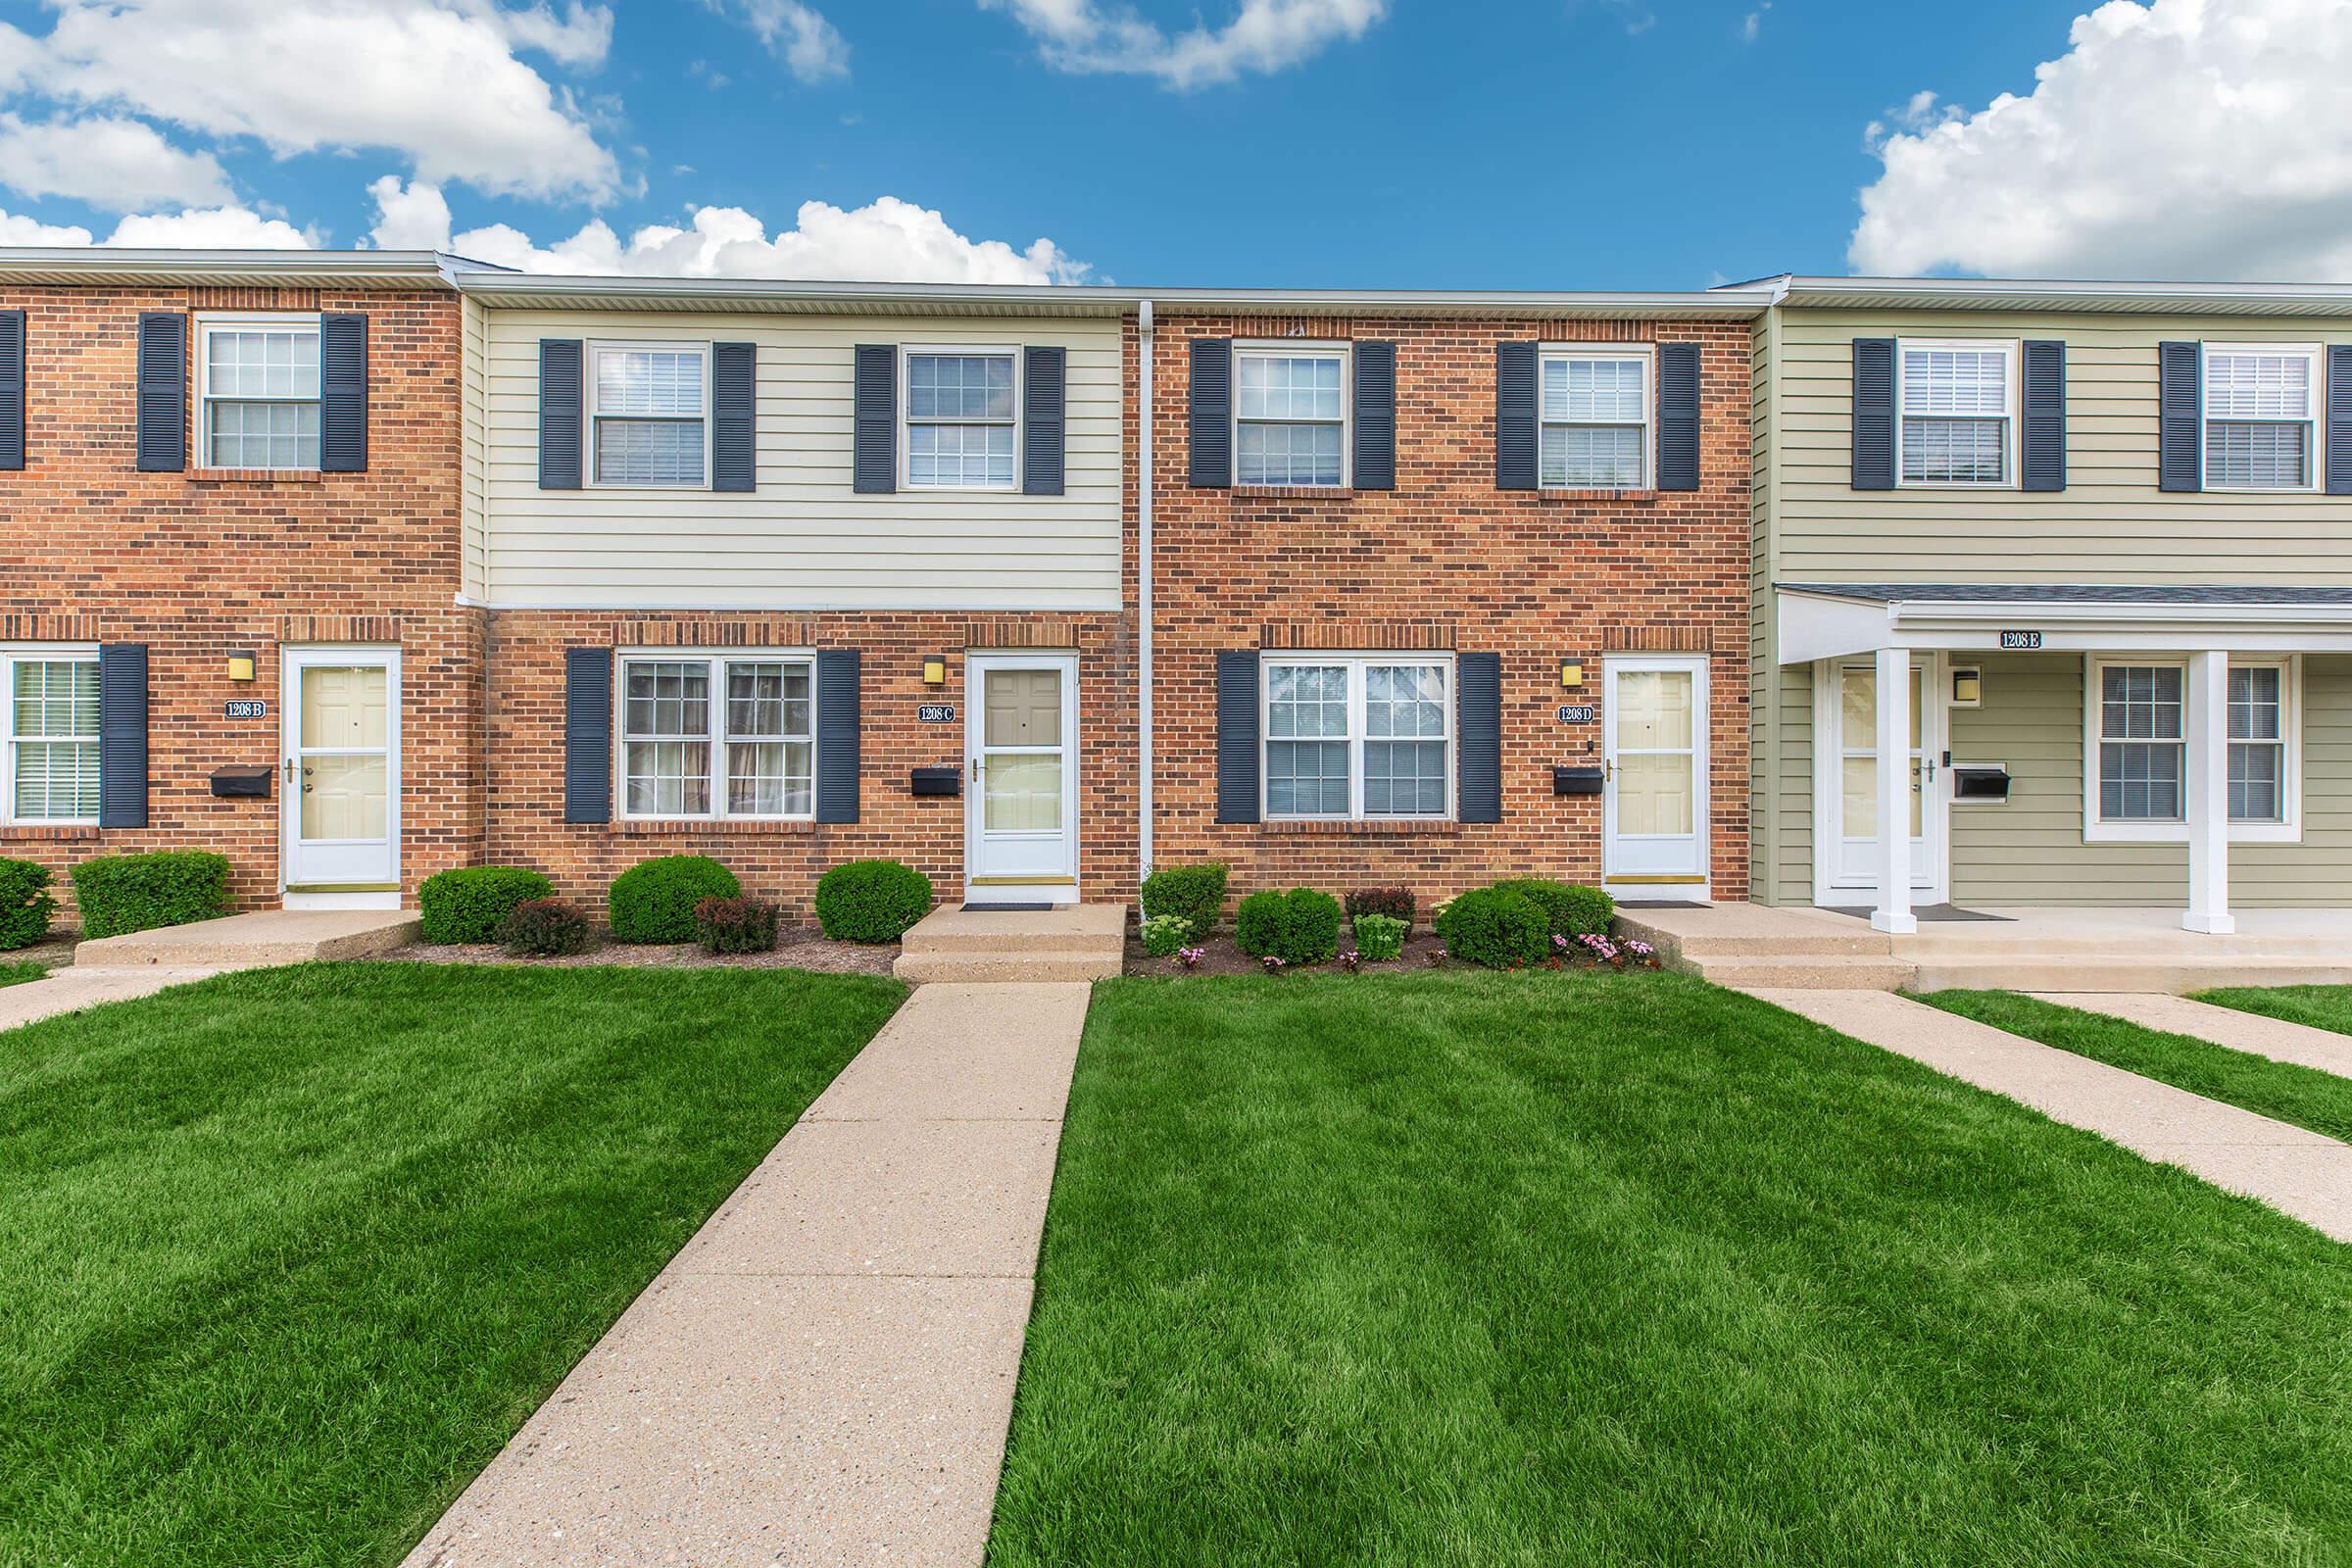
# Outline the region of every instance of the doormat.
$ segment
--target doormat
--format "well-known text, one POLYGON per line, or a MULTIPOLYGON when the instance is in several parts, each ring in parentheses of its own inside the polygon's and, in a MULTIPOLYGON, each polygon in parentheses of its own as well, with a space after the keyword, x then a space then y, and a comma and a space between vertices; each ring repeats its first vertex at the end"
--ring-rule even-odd
MULTIPOLYGON (((2014 918, 1963 908, 1949 904, 1914 906, 1912 913, 1921 922, 1993 922, 2014 923, 2014 918)), ((1827 911, 1869 921, 1874 911, 1869 906, 1823 906, 1827 911)))
POLYGON ((1052 910, 1055 906, 1050 903, 968 902, 960 906, 963 912, 1043 912, 1052 910))

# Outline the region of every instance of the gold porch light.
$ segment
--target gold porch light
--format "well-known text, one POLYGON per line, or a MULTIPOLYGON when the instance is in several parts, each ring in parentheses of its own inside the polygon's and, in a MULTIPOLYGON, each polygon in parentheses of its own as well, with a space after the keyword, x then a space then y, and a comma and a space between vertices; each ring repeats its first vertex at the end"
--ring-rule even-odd
POLYGON ((1560 684, 1565 689, 1580 689, 1584 682, 1584 664, 1579 661, 1563 661, 1560 665, 1560 684))
POLYGON ((925 657, 922 665, 922 682, 927 687, 943 687, 947 681, 947 662, 944 656, 925 657))
POLYGON ((227 656, 227 680, 236 683, 251 683, 257 679, 258 657, 254 650, 231 651, 227 656))

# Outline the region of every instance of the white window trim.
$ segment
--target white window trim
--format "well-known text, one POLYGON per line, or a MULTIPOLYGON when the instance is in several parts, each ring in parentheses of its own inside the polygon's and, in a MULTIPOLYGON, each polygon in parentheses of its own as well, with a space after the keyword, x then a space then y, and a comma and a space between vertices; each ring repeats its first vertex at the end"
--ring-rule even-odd
POLYGON ((1241 489, 1311 489, 1338 493, 1352 489, 1353 376, 1352 371, 1352 342, 1346 340, 1273 339, 1239 339, 1233 343, 1232 411, 1229 433, 1229 448, 1234 466, 1234 485, 1241 489), (1333 485, 1243 481, 1240 475, 1240 429, 1244 423, 1330 423, 1326 420, 1244 420, 1241 414, 1239 362, 1246 357, 1266 358, 1336 357, 1340 365, 1340 480, 1333 485))
POLYGON ((302 473, 321 472, 318 465, 268 466, 258 468, 251 465, 222 466, 214 462, 209 415, 213 403, 270 403, 318 406, 322 399, 318 393, 310 397, 217 397, 210 394, 212 338, 216 330, 243 330, 307 331, 320 342, 319 391, 323 390, 323 344, 318 316, 315 313, 279 312, 271 313, 204 313, 195 318, 195 360, 191 379, 196 393, 193 437, 197 449, 194 468, 233 467, 240 470, 302 473))
MULTIPOLYGON (((1896 486, 1902 489, 1984 491, 2019 489, 2022 340, 1978 338, 1901 338, 1896 341, 1894 375, 1894 474, 1896 486), (1905 359, 1910 351, 1949 350, 1980 352, 1990 348, 2004 354, 2003 478, 1997 481, 1904 480, 1903 442, 1908 416, 1902 402, 1905 359)), ((1959 417, 1922 414, 1923 418, 1959 417)))
POLYGON ((19 827, 97 827, 98 815, 62 817, 50 816, 22 817, 15 814, 16 790, 15 673, 16 662, 72 660, 97 663, 100 652, 96 644, 59 643, 20 643, 0 646, 0 825, 19 827))
MULTIPOLYGON (((2188 823, 2103 819, 2099 813, 2100 742, 2102 671, 2109 666, 2187 668, 2185 657, 2150 655, 2085 655, 2084 660, 2083 711, 2083 838, 2086 843, 2187 843, 2188 823)), ((2230 667, 2279 667, 2283 747, 2280 822, 2230 822, 2227 831, 2230 843, 2300 843, 2303 789, 2302 661, 2299 655, 2261 657, 2231 656, 2230 667)), ((2183 749, 2186 745, 2186 695, 2184 674, 2183 749)))
POLYGON ((1023 481, 1025 408, 1025 354, 1020 344, 901 343, 897 368, 897 479, 901 490, 926 494, 977 493, 994 494, 1020 493, 1023 481), (966 418, 949 419, 927 418, 922 422, 936 424, 976 424, 1008 423, 1013 433, 1013 465, 1011 480, 1003 484, 916 484, 911 477, 911 432, 914 422, 909 411, 911 388, 910 361, 916 357, 954 357, 957 356, 1009 357, 1012 368, 1013 411, 1009 419, 966 418))
POLYGON ((1361 652, 1284 650, 1259 655, 1258 732, 1259 813, 1261 822, 1331 822, 1353 821, 1447 822, 1457 819, 1459 800, 1456 667, 1453 654, 1407 650, 1361 652), (1446 810, 1438 813, 1374 813, 1364 810, 1367 682, 1363 670, 1371 665, 1417 665, 1441 667, 1445 672, 1446 810), (1269 774, 1268 746, 1281 738, 1269 734, 1271 672, 1279 665, 1349 665, 1348 705, 1349 788, 1347 813, 1275 813, 1268 809, 1269 774))
POLYGON ((1655 344, 1630 345, 1558 342, 1539 344, 1537 387, 1538 444, 1537 454, 1539 486, 1543 485, 1542 466, 1543 432, 1546 426, 1616 428, 1615 421, 1557 420, 1544 417, 1543 394, 1544 365, 1556 361, 1592 360, 1637 360, 1644 364, 1641 420, 1643 466, 1640 483, 1628 487, 1576 485, 1547 486, 1544 488, 1601 489, 1626 492, 1655 489, 1656 464, 1656 359, 1655 344))
POLYGON ((584 485, 589 489, 626 491, 709 491, 711 484, 712 428, 711 344, 706 341, 597 339, 586 343, 583 369, 583 416, 586 426, 584 485), (600 353, 612 351, 694 352, 702 359, 702 407, 698 416, 703 432, 703 478, 699 484, 604 481, 596 477, 602 419, 653 422, 686 422, 683 416, 603 415, 597 407, 597 360, 600 353))
MULTIPOLYGON (((2197 453, 2200 488, 2223 494, 2312 494, 2324 489, 2326 447, 2323 412, 2327 397, 2326 364, 2320 343, 2201 342, 2199 360, 2200 403, 2197 435, 2197 453), (2211 421, 2204 405, 2203 390, 2208 383, 2209 361, 2214 354, 2229 355, 2238 354, 2300 355, 2310 364, 2307 410, 2303 422, 2306 428, 2307 483, 2290 486, 2230 485, 2208 482, 2205 471, 2208 426, 2211 421)), ((2288 423, 2292 420, 2257 421, 2288 423)))
POLYGON ((814 821, 820 725, 814 648, 788 648, 646 646, 615 649, 612 719, 612 796, 619 820, 655 822, 790 822, 814 821), (733 662, 797 662, 808 665, 810 685, 810 810, 797 813, 730 812, 726 806, 726 778, 723 749, 726 744, 724 665, 733 662), (627 808, 627 747, 631 737, 627 728, 627 665, 632 662, 704 662, 713 665, 710 689, 710 733, 705 742, 710 749, 710 810, 703 813, 634 812, 627 808))

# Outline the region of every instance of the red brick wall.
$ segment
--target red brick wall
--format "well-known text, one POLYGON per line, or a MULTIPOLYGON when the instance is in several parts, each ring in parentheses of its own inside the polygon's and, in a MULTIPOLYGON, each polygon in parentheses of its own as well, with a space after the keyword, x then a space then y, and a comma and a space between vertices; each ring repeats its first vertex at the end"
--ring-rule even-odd
POLYGON ((1561 702, 1599 702, 1601 655, 1623 648, 1710 654, 1712 894, 1721 900, 1745 897, 1748 348, 1745 323, 1160 318, 1155 352, 1155 864, 1221 858, 1231 866, 1233 892, 1301 883, 1336 892, 1370 883, 1403 883, 1427 902, 1512 872, 1596 882, 1600 875, 1600 800, 1552 796, 1551 766, 1600 761, 1600 727, 1557 722, 1561 702), (1340 650, 1441 647, 1501 655, 1503 820, 1497 824, 1217 825, 1215 817, 1215 653, 1283 646, 1340 650), (1392 340, 1397 347, 1396 489, 1338 495, 1190 487, 1187 421, 1190 340, 1201 337, 1392 340), (1625 497, 1496 491, 1494 476, 1494 345, 1506 341, 1697 342, 1702 345, 1701 489, 1625 497), (1557 664, 1571 658, 1586 663, 1584 692, 1562 692, 1557 664))
POLYGON ((0 474, 0 640, 141 641, 150 647, 149 828, 0 829, 0 853, 65 867, 103 852, 203 847, 228 854, 240 906, 273 905, 279 887, 279 799, 213 800, 207 777, 217 765, 279 760, 279 649, 290 642, 397 642, 404 659, 403 877, 410 894, 424 875, 477 858, 481 845, 480 614, 455 607, 460 584, 460 310, 454 294, 287 290, 0 288, 0 308, 27 310, 27 469, 0 474), (369 315, 369 471, 294 480, 135 471, 134 423, 135 320, 142 310, 358 311, 369 315), (227 652, 258 650, 261 677, 248 687, 226 680, 227 652), (225 700, 266 698, 268 719, 224 719, 225 700))

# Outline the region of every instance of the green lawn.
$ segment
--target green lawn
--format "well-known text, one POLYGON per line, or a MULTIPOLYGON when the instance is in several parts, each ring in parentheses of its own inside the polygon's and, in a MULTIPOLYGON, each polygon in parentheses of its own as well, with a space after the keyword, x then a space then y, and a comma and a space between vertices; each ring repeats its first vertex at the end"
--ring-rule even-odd
POLYGON ((1098 988, 1068 1116, 992 1543, 993 1568, 1202 1564, 2168 1564, 2342 1563, 2352 1558, 2352 1251, 2257 1204, 1752 1000, 1676 975, 1440 973, 1106 982, 1098 988))
POLYGON ((2221 988, 2197 994, 2195 1000, 2352 1036, 2352 985, 2303 985, 2272 988, 2221 988))
POLYGON ((37 980, 47 973, 47 966, 38 962, 12 960, 0 962, 0 987, 37 980))
POLYGON ((891 980, 789 971, 562 969, 366 963, 243 973, 0 1035, 0 1564, 62 1568, 385 1564, 398 1558, 898 1004, 905 989, 891 980))
POLYGON ((2010 992, 1951 990, 1919 997, 1924 1003, 2033 1040, 2337 1139, 2352 1139, 2352 1079, 2173 1033, 2010 992))

